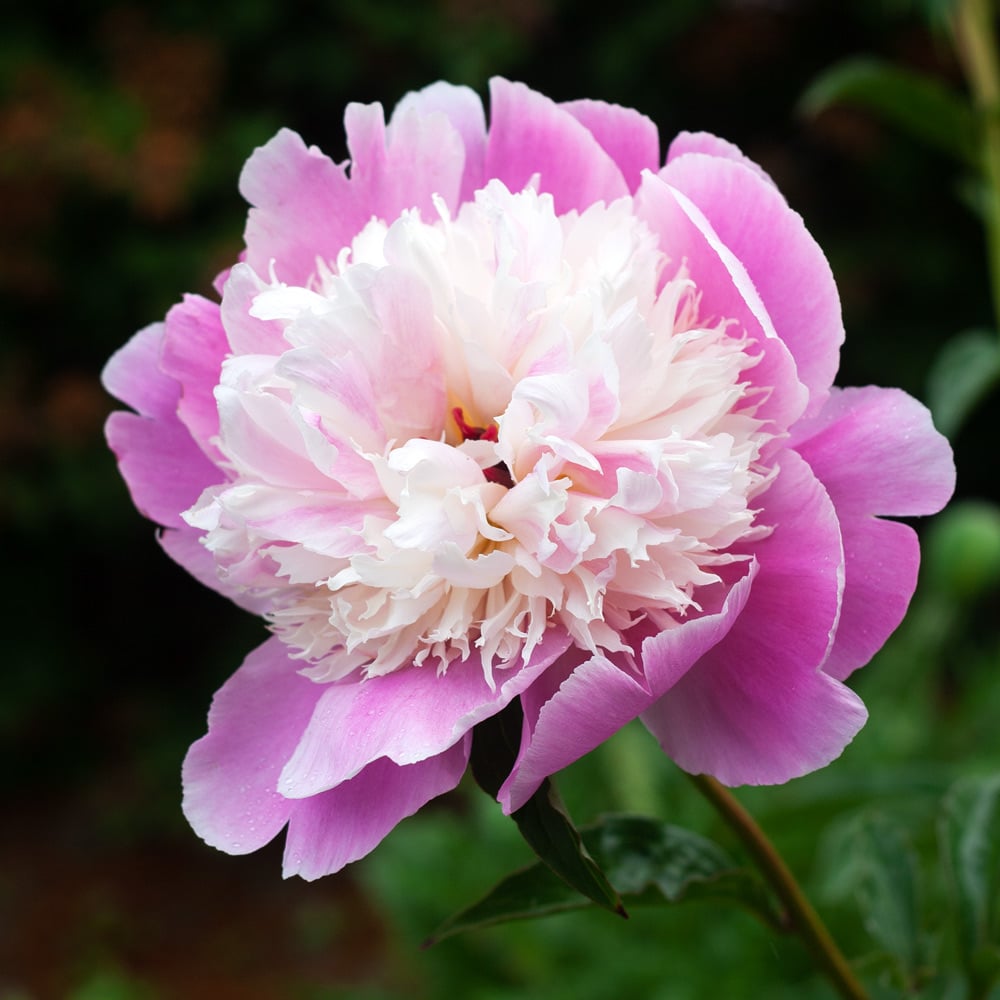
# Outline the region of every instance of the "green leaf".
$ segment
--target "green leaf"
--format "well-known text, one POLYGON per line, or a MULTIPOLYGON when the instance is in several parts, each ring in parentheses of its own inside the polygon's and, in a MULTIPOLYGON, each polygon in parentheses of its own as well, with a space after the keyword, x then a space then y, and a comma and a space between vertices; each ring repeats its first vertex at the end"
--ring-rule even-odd
POLYGON ((998 956, 998 898, 1000 894, 1000 775, 962 779, 954 784, 944 799, 939 829, 941 848, 955 908, 964 961, 972 976, 981 983, 985 976, 992 982, 1000 972, 998 956))
MULTIPOLYGON (((769 892, 753 871, 739 867, 719 845, 691 831, 643 817, 612 815, 582 831, 583 842, 629 905, 676 904, 688 901, 714 899, 742 905, 775 930, 788 929, 769 892)), ((428 941, 428 945, 462 932, 517 919, 531 918, 586 908, 592 904, 555 875, 546 865, 539 863, 505 877, 484 898, 445 921, 428 941)))
MULTIPOLYGON (((574 890, 601 906, 624 917, 627 913, 615 889, 587 851, 551 780, 547 778, 535 793, 522 807, 511 814, 525 840, 546 866, 574 890)), ((519 701, 515 700, 502 711, 475 727, 470 762, 474 779, 494 798, 510 771, 518 753, 523 716, 519 701)))
POLYGON ((1000 336, 993 330, 970 330, 951 338, 944 346, 933 363, 928 382, 928 402, 938 429, 950 438, 956 434, 972 410, 1000 380, 1000 336))
POLYGON ((871 937, 892 960, 904 982, 910 985, 917 981, 921 971, 923 958, 919 919, 917 884, 917 860, 905 828, 883 814, 866 812, 838 825, 835 833, 828 837, 824 852, 828 857, 833 881, 830 887, 838 897, 853 896, 857 901, 865 927, 871 937))
POLYGON ((853 58, 834 65, 811 84, 799 102, 800 112, 812 117, 836 103, 847 103, 873 111, 909 134, 973 166, 979 165, 979 131, 975 114, 963 95, 931 78, 871 58, 853 58))

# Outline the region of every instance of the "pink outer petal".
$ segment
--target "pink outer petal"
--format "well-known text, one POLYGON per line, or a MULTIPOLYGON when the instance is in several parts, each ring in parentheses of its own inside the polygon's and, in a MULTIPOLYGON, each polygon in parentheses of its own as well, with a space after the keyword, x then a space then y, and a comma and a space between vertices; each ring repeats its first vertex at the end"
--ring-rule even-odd
POLYGON ((109 393, 144 416, 160 419, 174 419, 181 388, 176 380, 163 373, 159 365, 165 324, 155 323, 140 330, 121 348, 112 355, 101 374, 102 384, 109 393))
POLYGON ((254 151, 244 167, 240 179, 240 191, 251 205, 245 234, 247 263, 260 275, 268 275, 273 260, 278 279, 288 283, 305 285, 316 268, 316 257, 332 262, 372 215, 371 208, 356 193, 346 174, 344 165, 336 165, 315 147, 307 147, 299 135, 283 128, 268 143, 254 151))
POLYGON ((657 170, 660 166, 659 137, 656 125, 647 117, 636 110, 593 100, 579 100, 559 104, 560 108, 568 112, 589 131, 618 166, 630 190, 634 193, 638 189, 643 169, 657 170))
POLYGON ((183 524, 179 514, 194 504, 204 489, 218 481, 220 473, 199 449, 188 432, 176 418, 157 420, 122 411, 110 414, 105 428, 108 444, 117 457, 120 471, 127 484, 135 506, 144 516, 167 527, 177 527, 183 524))
POLYGON ((465 170, 465 147, 462 136, 445 114, 422 115, 419 98, 394 117, 391 130, 386 128, 383 109, 380 104, 350 104, 346 110, 345 123, 351 159, 351 183, 354 196, 369 217, 373 215, 390 223, 406 209, 418 208, 424 220, 433 220, 438 216, 431 197, 438 194, 453 211, 457 208, 465 170))
POLYGON ((828 262, 798 214, 791 210, 776 188, 742 162, 727 157, 692 152, 670 160, 659 176, 697 205, 722 240, 744 266, 772 320, 776 331, 795 357, 800 380, 810 389, 809 415, 819 412, 839 366, 839 350, 844 334, 838 293, 828 262))
POLYGON ((395 130, 399 121, 412 107, 423 117, 437 113, 443 113, 460 136, 464 147, 464 166, 460 190, 461 202, 471 201, 475 191, 484 185, 487 179, 484 172, 486 141, 486 120, 482 103, 478 95, 469 88, 440 81, 418 91, 408 94, 399 102, 393 112, 388 127, 390 133, 395 130))
POLYGON ((566 650, 570 640, 554 628, 533 653, 530 664, 497 671, 495 690, 488 685, 477 656, 453 665, 440 677, 433 666, 412 667, 360 682, 328 685, 296 749, 281 774, 278 787, 284 795, 297 799, 315 795, 354 777, 373 761, 385 756, 401 766, 432 758, 457 743, 475 724, 497 713, 518 695, 566 650))
POLYGON ((949 444, 933 427, 928 409, 901 391, 869 387, 834 391, 819 416, 794 428, 795 446, 825 485, 838 511, 846 556, 844 602, 836 640, 823 670, 839 680, 870 660, 902 620, 916 585, 920 553, 914 532, 905 525, 881 521, 872 515, 921 515, 936 512, 948 501, 955 484, 955 468, 949 444))
POLYGON ((681 131, 672 141, 667 152, 667 162, 689 153, 699 153, 732 160, 742 163, 771 185, 775 186, 769 175, 754 161, 745 155, 735 144, 706 132, 691 132, 681 131))
POLYGON ((832 496, 839 512, 915 516, 936 513, 949 501, 955 485, 955 466, 949 442, 933 427, 930 410, 901 390, 870 387, 836 389, 816 419, 799 423, 793 430, 793 446, 807 460, 832 496))
POLYGON ((210 845, 232 854, 248 853, 266 844, 279 832, 288 819, 294 803, 277 793, 277 780, 283 764, 293 752, 324 688, 297 673, 297 664, 288 658, 286 645, 274 637, 255 650, 216 694, 209 713, 207 734, 192 745, 183 764, 183 811, 196 832, 210 845))
POLYGON ((273 601, 270 597, 254 597, 239 588, 229 585, 218 573, 215 558, 199 541, 201 532, 184 525, 180 528, 163 531, 159 536, 160 545, 169 556, 199 582, 234 602, 238 606, 255 614, 262 614, 272 607, 273 601))
POLYGON ((723 642, 712 649, 661 699, 643 714, 643 720, 675 762, 690 772, 712 774, 726 784, 777 784, 823 766, 838 756, 866 720, 865 708, 855 694, 820 669, 839 613, 842 561, 838 524, 831 501, 809 469, 792 451, 781 454, 781 472, 765 495, 761 522, 776 525, 773 534, 753 547, 761 566, 744 612, 723 642))
POLYGON ((488 177, 499 178, 512 192, 522 191, 536 173, 540 175, 539 190, 552 194, 556 212, 560 214, 573 210, 582 210, 597 201, 611 201, 629 194, 629 188, 618 166, 599 141, 573 114, 523 84, 494 77, 490 82, 490 123, 485 172, 488 177))
POLYGON ((182 386, 177 407, 177 414, 206 455, 217 461, 223 458, 211 440, 220 432, 218 414, 213 389, 218 384, 221 365, 230 348, 221 321, 219 304, 196 295, 186 295, 181 303, 172 308, 166 317, 160 366, 163 372, 175 379, 182 386))
POLYGON ((107 390, 138 411, 140 415, 121 411, 110 414, 105 427, 107 441, 118 460, 120 471, 127 484, 135 506, 148 518, 166 526, 181 526, 180 512, 191 506, 205 487, 218 480, 218 472, 200 450, 176 416, 180 387, 178 382, 160 370, 159 360, 164 330, 164 324, 155 324, 140 331, 109 360, 102 374, 102 380, 107 390))
POLYGON ((634 676, 605 657, 593 657, 574 666, 555 692, 547 690, 548 675, 522 695, 525 718, 521 749, 513 770, 497 796, 506 813, 518 809, 530 798, 544 779, 591 751, 644 711, 677 682, 711 647, 720 642, 737 620, 747 600, 753 575, 751 571, 732 588, 720 612, 696 619, 646 639, 643 645, 643 677, 634 676))
MULTIPOLYGON (((761 353, 761 361, 746 374, 753 384, 765 388, 768 394, 759 401, 758 416, 772 420, 783 430, 800 417, 808 402, 808 392, 796 373, 795 362, 786 345, 777 337, 768 312, 743 264, 725 243, 699 208, 680 191, 669 186, 659 176, 646 173, 636 199, 636 213, 659 237, 661 249, 678 268, 685 266, 701 295, 701 319, 707 323, 732 320, 738 325, 733 335, 753 337, 752 354, 761 353)), ((759 182, 745 169, 736 181, 751 179, 755 187, 759 182)), ((730 195, 737 201, 744 194, 738 183, 730 195)))
POLYGON ((289 821, 284 859, 283 876, 297 875, 312 880, 338 871, 346 865, 365 856, 403 819, 415 813, 431 799, 453 789, 459 782, 467 765, 471 736, 447 750, 424 761, 401 767, 384 758, 373 762, 353 778, 326 792, 294 803, 289 821))

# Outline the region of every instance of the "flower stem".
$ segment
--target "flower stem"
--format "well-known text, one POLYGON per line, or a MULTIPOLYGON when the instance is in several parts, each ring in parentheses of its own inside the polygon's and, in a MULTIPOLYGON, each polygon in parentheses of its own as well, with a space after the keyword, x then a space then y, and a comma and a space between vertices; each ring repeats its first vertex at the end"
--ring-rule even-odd
POLYGON ((1000 331, 1000 67, 993 25, 992 0, 959 0, 955 7, 953 26, 958 54, 982 120, 982 166, 987 184, 987 193, 985 223, 995 320, 1000 331))
POLYGON ((841 996, 849 1000, 867 1000, 867 994, 856 978, 849 964, 779 853, 760 827, 730 791, 709 775, 688 775, 696 786, 739 837, 763 875, 785 907, 793 930, 799 934, 819 966, 841 996))

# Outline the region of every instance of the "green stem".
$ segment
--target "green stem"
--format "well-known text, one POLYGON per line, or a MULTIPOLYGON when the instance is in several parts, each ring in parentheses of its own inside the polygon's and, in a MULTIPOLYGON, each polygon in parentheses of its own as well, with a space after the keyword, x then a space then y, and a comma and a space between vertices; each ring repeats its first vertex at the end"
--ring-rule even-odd
POLYGON ((981 141, 983 168, 988 187, 985 224, 994 310, 998 330, 1000 330, 1000 67, 993 24, 992 0, 957 0, 953 24, 957 48, 982 124, 981 141))
POLYGON ((856 978, 849 964, 779 853, 749 813, 729 791, 712 777, 705 775, 691 775, 691 780, 735 832, 786 909, 793 929, 801 937, 821 969, 840 995, 848 1000, 867 1000, 867 994, 856 978))

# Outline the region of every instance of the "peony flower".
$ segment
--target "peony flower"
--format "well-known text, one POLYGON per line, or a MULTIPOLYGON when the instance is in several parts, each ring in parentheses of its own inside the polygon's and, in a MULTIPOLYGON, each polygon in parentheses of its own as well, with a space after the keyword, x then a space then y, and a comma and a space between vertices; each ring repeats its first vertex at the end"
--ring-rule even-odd
POLYGON ((915 585, 919 551, 911 528, 880 517, 936 512, 953 490, 952 455, 921 404, 896 389, 832 389, 843 332, 836 286, 823 254, 767 175, 729 143, 705 134, 679 134, 661 165, 656 127, 638 112, 590 100, 558 104, 518 83, 492 81, 490 127, 473 91, 440 83, 404 98, 386 125, 380 105, 347 107, 348 164, 336 164, 285 129, 250 157, 240 181, 250 208, 244 258, 218 281, 221 303, 190 295, 110 359, 105 385, 137 412, 112 415, 107 434, 138 509, 161 526, 165 551, 200 580, 266 620, 273 634, 222 687, 183 767, 184 811, 201 838, 230 854, 254 851, 287 827, 284 872, 314 879, 365 855, 402 819, 457 784, 467 765, 473 726, 520 698, 524 723, 519 755, 498 796, 506 812, 520 808, 545 780, 638 716, 679 766, 733 784, 783 782, 832 762, 864 723, 865 707, 843 680, 871 657, 901 620, 915 585))

